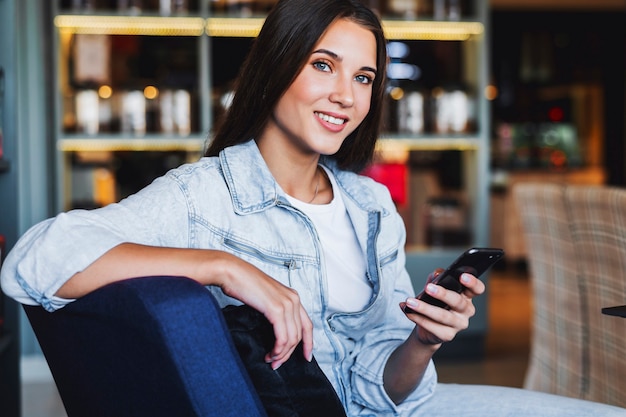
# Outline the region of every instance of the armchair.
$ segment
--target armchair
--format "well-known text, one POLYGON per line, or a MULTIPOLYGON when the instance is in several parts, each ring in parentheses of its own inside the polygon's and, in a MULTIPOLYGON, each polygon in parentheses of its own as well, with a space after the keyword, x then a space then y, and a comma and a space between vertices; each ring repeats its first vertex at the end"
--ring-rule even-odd
POLYGON ((238 359, 232 339, 223 337, 227 329, 219 307, 210 293, 201 285, 187 278, 149 277, 128 280, 108 285, 50 314, 39 306, 23 306, 39 341, 57 386, 68 416, 138 417, 205 416, 233 417, 267 416, 242 363, 238 359))
POLYGON ((624 304, 626 300, 626 218, 626 189, 606 186, 565 185, 538 183, 517 184, 514 190, 516 204, 522 219, 524 234, 528 249, 528 261, 533 291, 534 312, 530 361, 524 388, 569 396, 626 407, 623 383, 626 372, 626 319, 602 314, 602 308, 624 304))

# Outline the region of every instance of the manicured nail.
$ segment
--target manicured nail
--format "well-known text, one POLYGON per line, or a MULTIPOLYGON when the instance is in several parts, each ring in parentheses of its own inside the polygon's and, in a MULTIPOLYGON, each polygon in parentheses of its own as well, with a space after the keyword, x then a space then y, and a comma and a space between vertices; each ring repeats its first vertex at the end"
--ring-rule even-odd
POLYGON ((431 294, 436 294, 438 291, 437 285, 433 284, 428 284, 427 287, 427 291, 431 294))
POLYGON ((274 370, 274 371, 278 369, 282 364, 282 363, 277 362, 273 362, 271 366, 272 370, 274 370))
POLYGON ((416 299, 410 298, 406 300, 406 305, 411 308, 417 308, 419 304, 419 303, 416 299))
POLYGON ((469 275, 470 274, 463 273, 460 278, 463 283, 470 283, 471 279, 469 275))

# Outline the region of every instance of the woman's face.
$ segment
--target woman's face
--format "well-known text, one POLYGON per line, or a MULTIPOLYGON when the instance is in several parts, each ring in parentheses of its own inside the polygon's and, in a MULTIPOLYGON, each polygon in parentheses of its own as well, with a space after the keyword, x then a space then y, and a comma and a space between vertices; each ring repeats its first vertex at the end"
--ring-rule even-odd
POLYGON ((369 112, 372 92, 372 83, 377 73, 376 63, 377 53, 375 36, 368 30, 350 20, 340 19, 330 25, 315 47, 300 73, 277 103, 272 116, 261 138, 271 140, 274 145, 277 139, 293 150, 307 155, 316 154, 330 155, 336 153, 347 136, 357 128, 369 112))

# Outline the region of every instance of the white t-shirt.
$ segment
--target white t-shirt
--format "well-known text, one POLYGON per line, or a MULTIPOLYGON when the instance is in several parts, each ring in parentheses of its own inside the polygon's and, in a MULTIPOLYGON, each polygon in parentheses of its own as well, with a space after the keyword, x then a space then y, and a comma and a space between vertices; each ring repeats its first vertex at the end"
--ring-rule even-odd
POLYGON ((354 312, 363 310, 368 304, 372 295, 372 288, 366 277, 366 262, 357 240, 356 235, 340 193, 336 192, 337 188, 335 179, 331 172, 324 168, 332 185, 334 198, 329 204, 320 205, 314 204, 309 204, 288 196, 289 201, 308 216, 315 226, 323 248, 323 257, 327 280, 329 301, 328 306, 330 312, 354 312))

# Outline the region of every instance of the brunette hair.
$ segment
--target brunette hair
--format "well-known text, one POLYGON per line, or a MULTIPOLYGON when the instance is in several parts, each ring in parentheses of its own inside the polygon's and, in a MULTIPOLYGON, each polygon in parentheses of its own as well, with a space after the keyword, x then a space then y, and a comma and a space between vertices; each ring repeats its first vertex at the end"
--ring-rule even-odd
POLYGON ((241 69, 235 85, 235 93, 230 107, 222 119, 204 156, 215 156, 226 147, 246 142, 258 136, 266 125, 276 104, 301 71, 317 42, 333 22, 341 18, 346 18, 370 30, 376 39, 378 73, 374 79, 369 113, 361 124, 346 139, 338 152, 328 157, 335 160, 340 168, 357 172, 363 169, 372 159, 381 121, 387 59, 385 38, 378 16, 359 0, 279 0, 270 12, 241 69))

